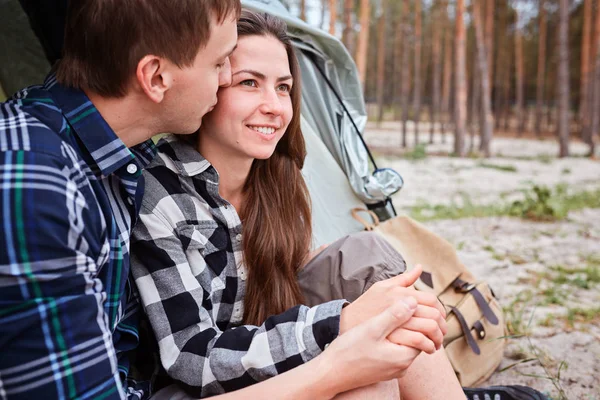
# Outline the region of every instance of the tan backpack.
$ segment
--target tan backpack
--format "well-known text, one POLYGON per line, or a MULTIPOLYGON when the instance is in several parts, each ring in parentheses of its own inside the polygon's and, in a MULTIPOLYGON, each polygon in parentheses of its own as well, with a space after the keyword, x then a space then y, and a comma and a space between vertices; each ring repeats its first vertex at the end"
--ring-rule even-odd
POLYGON ((488 283, 476 281, 473 275, 460 261, 452 245, 444 239, 429 230, 421 224, 406 216, 399 216, 380 223, 374 212, 358 208, 352 210, 353 217, 364 225, 366 230, 374 231, 384 237, 404 258, 409 269, 420 263, 424 271, 420 279, 415 284, 415 289, 435 294, 447 310, 448 332, 444 339, 444 345, 448 356, 462 386, 475 386, 486 380, 496 369, 502 360, 504 348, 506 344, 506 332, 502 310, 488 283), (369 223, 358 214, 365 211, 371 215, 374 223, 369 223))

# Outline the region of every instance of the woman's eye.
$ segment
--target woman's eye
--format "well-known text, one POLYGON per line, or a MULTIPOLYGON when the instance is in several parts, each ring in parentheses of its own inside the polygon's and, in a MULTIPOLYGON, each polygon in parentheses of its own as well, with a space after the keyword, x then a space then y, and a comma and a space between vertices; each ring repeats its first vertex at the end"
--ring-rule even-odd
POLYGON ((245 80, 240 82, 240 85, 252 87, 256 87, 257 85, 255 80, 245 80))
POLYGON ((282 84, 277 87, 277 88, 279 91, 290 92, 291 90, 291 89, 290 85, 286 84, 282 84))

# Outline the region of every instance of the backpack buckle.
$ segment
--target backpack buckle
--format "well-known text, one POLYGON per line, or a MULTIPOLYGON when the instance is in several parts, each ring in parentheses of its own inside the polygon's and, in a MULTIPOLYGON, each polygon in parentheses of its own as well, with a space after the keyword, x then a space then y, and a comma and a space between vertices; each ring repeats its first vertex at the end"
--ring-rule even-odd
POLYGON ((475 288, 477 284, 473 283, 470 283, 466 281, 464 281, 459 278, 457 278, 452 284, 453 287, 455 291, 461 293, 465 293, 469 292, 475 288))

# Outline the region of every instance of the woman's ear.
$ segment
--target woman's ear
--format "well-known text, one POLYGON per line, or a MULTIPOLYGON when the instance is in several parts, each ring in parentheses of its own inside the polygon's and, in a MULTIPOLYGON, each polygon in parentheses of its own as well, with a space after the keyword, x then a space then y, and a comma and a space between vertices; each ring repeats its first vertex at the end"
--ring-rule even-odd
POLYGON ((169 62, 163 58, 153 55, 146 55, 138 63, 136 71, 136 78, 141 89, 150 100, 156 103, 160 103, 164 98, 166 91, 171 87, 172 81, 172 75, 169 69, 169 62))

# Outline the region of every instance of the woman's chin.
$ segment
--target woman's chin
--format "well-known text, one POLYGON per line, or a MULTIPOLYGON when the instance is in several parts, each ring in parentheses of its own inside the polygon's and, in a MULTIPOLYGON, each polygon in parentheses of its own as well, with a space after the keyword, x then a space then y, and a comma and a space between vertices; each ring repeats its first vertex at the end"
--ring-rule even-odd
POLYGON ((252 154, 251 154, 254 159, 263 160, 269 159, 273 154, 275 149, 256 149, 258 150, 252 152, 252 154))

